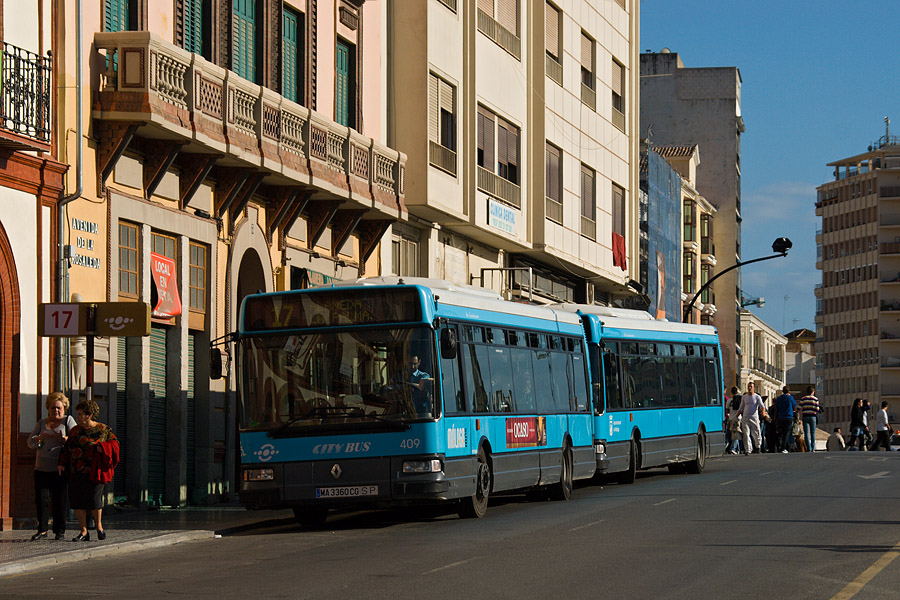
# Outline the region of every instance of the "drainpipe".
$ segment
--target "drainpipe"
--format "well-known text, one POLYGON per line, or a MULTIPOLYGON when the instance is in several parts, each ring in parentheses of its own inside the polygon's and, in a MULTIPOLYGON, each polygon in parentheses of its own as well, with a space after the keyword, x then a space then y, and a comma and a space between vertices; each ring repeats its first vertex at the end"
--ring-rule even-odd
MULTIPOLYGON (((68 266, 64 242, 66 227, 65 207, 70 202, 80 197, 83 191, 83 145, 82 136, 83 114, 82 85, 82 0, 76 0, 76 136, 77 140, 76 157, 76 189, 72 194, 62 197, 59 202, 57 210, 58 222, 58 261, 57 298, 58 302, 64 303, 68 301, 68 266)), ((57 362, 58 366, 58 388, 61 389, 65 381, 68 370, 68 348, 67 339, 59 338, 57 362)))

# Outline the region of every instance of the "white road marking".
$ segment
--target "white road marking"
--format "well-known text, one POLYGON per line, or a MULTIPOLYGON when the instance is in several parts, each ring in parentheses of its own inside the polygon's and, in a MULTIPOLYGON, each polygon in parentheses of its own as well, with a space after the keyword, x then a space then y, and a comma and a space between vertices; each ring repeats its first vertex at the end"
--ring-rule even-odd
POLYGON ((605 520, 601 520, 593 522, 578 527, 572 528, 571 527, 570 531, 575 531, 589 527, 602 523, 605 520))
POLYGON ((858 477, 866 479, 876 479, 890 477, 889 471, 883 471, 875 474, 869 475, 858 475, 858 477))
POLYGON ((475 557, 445 565, 422 573, 424 575, 432 574, 433 573, 459 566, 468 562, 475 560, 475 557))
POLYGON ((724 482, 720 484, 722 486, 729 485, 729 484, 737 482, 739 480, 729 480, 731 481, 724 482))
POLYGON ((676 499, 674 498, 672 498, 655 504, 652 506, 660 506, 660 505, 675 501, 676 499))

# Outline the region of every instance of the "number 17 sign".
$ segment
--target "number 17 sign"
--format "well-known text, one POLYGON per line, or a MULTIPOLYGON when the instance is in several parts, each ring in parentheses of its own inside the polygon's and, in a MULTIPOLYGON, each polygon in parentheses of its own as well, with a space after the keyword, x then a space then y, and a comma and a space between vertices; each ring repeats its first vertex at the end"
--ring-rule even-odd
POLYGON ((54 336, 63 337, 78 336, 81 318, 81 304, 75 303, 61 303, 57 304, 40 304, 41 309, 38 313, 38 327, 40 336, 54 336))

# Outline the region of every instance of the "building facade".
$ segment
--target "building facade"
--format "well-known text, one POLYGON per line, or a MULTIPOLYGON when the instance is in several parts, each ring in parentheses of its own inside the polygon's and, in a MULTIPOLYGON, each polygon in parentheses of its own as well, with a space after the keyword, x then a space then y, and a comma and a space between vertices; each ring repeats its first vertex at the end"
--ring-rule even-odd
POLYGON ((50 389, 54 343, 38 336, 38 304, 54 300, 53 269, 57 237, 57 206, 63 194, 63 178, 66 167, 59 162, 56 146, 60 136, 53 113, 57 101, 54 91, 62 84, 58 77, 56 47, 50 31, 57 4, 49 1, 22 4, 6 1, 0 2, 0 38, 2 42, 0 61, 0 530, 12 528, 14 518, 26 511, 33 514, 33 485, 34 453, 26 447, 27 436, 39 418, 46 416, 42 400, 50 389))
POLYGON ((786 384, 794 396, 799 398, 806 394, 806 387, 816 387, 816 375, 815 332, 808 329, 803 328, 792 331, 786 335, 787 343, 785 352, 786 384))
POLYGON ((740 315, 740 346, 746 349, 740 364, 741 370, 742 392, 746 392, 746 385, 751 382, 755 383, 756 393, 765 398, 767 398, 767 405, 781 394, 786 380, 786 370, 785 355, 787 339, 749 310, 741 310, 740 315))
MULTIPOLYGON (((740 142, 744 129, 741 110, 741 75, 736 67, 706 68, 686 68, 678 55, 665 49, 659 53, 645 53, 640 55, 641 139, 648 139, 651 145, 698 145, 706 159, 697 166, 695 186, 716 208, 716 226, 711 238, 720 270, 732 266, 741 260, 741 189, 740 142)), ((725 385, 745 384, 739 378, 737 358, 742 349, 738 348, 740 272, 736 269, 718 278, 712 286, 716 309, 711 323, 717 327, 721 342, 725 385)))
POLYGON ((900 402, 900 138, 887 133, 863 153, 829 163, 833 171, 833 179, 817 187, 816 215, 821 218, 821 227, 817 234, 817 267, 822 273, 822 282, 816 288, 816 354, 819 396, 826 408, 824 422, 844 426, 849 420, 851 404, 856 397, 866 398, 877 408, 884 399, 892 403, 900 402))
POLYGON ((576 0, 531 3, 524 0, 429 0, 421 2, 389 2, 387 29, 389 107, 388 142, 408 155, 406 197, 409 219, 393 225, 391 246, 383 248, 383 261, 398 275, 420 275, 490 287, 510 297, 539 302, 568 301, 606 304, 635 295, 637 240, 638 171, 636 67, 637 63, 639 3, 628 0, 599 3, 576 0))
MULTIPOLYGON (((331 280, 381 274, 381 240, 394 221, 407 219, 404 203, 405 156, 385 143, 384 60, 382 33, 387 12, 383 3, 348 0, 228 1, 155 3, 106 0, 83 6, 81 34, 86 51, 82 57, 83 81, 77 82, 78 15, 72 2, 56 18, 57 59, 66 90, 59 108, 60 131, 75 130, 80 118, 83 122, 82 161, 75 165, 79 139, 67 137, 58 141, 72 167, 66 187, 72 191, 77 171, 83 173, 83 190, 66 207, 65 244, 71 257, 59 286, 89 302, 148 302, 153 310, 151 336, 97 340, 94 395, 122 444, 122 461, 108 490, 113 500, 140 505, 208 504, 232 497, 238 451, 234 374, 229 363, 225 380, 209 381, 209 345, 236 328, 241 299, 252 293, 322 285, 331 280), (85 110, 76 110, 79 83, 85 110)), ((77 399, 82 385, 65 370, 59 385, 77 399)), ((76 346, 62 354, 64 362, 78 363, 76 346)))

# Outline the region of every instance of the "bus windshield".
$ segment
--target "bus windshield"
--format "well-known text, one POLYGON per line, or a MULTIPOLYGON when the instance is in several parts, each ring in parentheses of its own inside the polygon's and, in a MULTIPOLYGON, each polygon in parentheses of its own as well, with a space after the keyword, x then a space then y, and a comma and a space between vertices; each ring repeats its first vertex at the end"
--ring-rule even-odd
POLYGON ((285 334, 245 336, 239 341, 241 428, 245 430, 276 430, 291 434, 313 429, 352 427, 362 424, 392 423, 437 418, 441 409, 435 401, 434 384, 435 347, 433 330, 426 328, 385 328, 345 331, 323 331, 302 335, 285 334))

